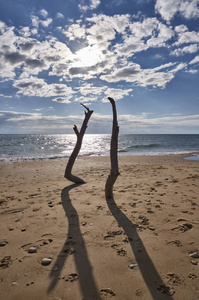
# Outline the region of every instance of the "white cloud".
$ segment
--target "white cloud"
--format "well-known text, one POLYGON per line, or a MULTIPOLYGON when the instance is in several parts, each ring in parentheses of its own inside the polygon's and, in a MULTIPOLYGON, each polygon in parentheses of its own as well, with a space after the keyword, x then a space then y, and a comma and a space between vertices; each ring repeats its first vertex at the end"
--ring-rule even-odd
MULTIPOLYGON (((165 115, 157 117, 146 113, 141 113, 136 115, 130 114, 124 114, 122 115, 118 114, 118 122, 120 127, 120 131, 127 132, 138 132, 141 130, 148 131, 152 126, 154 133, 155 130, 159 131, 159 128, 167 130, 173 130, 173 128, 181 128, 188 127, 199 126, 199 115, 190 115, 184 116, 180 114, 174 115, 165 115)), ((22 128, 26 128, 28 131, 34 128, 35 132, 42 130, 42 132, 47 131, 50 129, 56 130, 63 129, 68 129, 72 132, 72 124, 76 124, 77 126, 81 126, 83 114, 79 115, 70 115, 66 117, 61 117, 56 115, 46 116, 41 113, 29 113, 9 111, 0 111, 1 122, 6 122, 8 125, 14 123, 15 128, 19 127, 22 128)), ((95 112, 92 117, 90 121, 91 128, 99 128, 103 133, 103 131, 107 132, 107 127, 109 128, 112 121, 112 114, 101 114, 95 112)))
POLYGON ((4 95, 5 94, 0 94, 0 97, 8 98, 12 98, 12 96, 4 95))
POLYGON ((99 78, 108 82, 117 82, 121 81, 130 82, 134 83, 134 84, 146 87, 147 86, 160 87, 164 88, 168 82, 170 82, 174 77, 173 73, 177 72, 175 71, 172 72, 170 69, 170 72, 167 70, 160 72, 161 69, 165 69, 170 67, 173 66, 173 63, 166 64, 152 69, 141 69, 140 64, 130 63, 128 65, 119 69, 116 69, 108 75, 103 75, 99 78))
POLYGON ((69 99, 72 98, 70 96, 68 97, 59 97, 52 99, 52 101, 60 103, 64 103, 68 104, 71 103, 69 99))
POLYGON ((83 12, 86 12, 88 10, 93 10, 97 8, 100 4, 101 3, 100 0, 91 0, 89 1, 90 3, 88 5, 84 4, 84 1, 80 1, 82 2, 78 5, 79 9, 83 12))
POLYGON ((97 96, 101 95, 104 90, 107 88, 105 87, 100 87, 94 86, 91 84, 85 84, 76 89, 81 93, 81 95, 85 96, 90 95, 95 96, 95 98, 96 100, 96 96, 97 96))
POLYGON ((64 17, 64 15, 62 13, 58 12, 57 11, 56 18, 61 19, 65 18, 64 17))
POLYGON ((198 47, 197 44, 193 44, 191 45, 183 47, 185 48, 180 48, 176 49, 170 53, 173 55, 178 56, 185 54, 183 53, 194 53, 198 51, 198 47))
POLYGON ((97 8, 100 4, 100 0, 90 0, 90 7, 92 10, 97 8))
POLYGON ((116 49, 117 54, 123 56, 123 55, 132 56, 134 53, 146 50, 151 47, 162 47, 166 46, 166 42, 174 36, 174 32, 171 27, 165 25, 161 23, 155 18, 146 18, 142 22, 138 22, 130 23, 129 27, 132 33, 124 35, 122 43, 115 46, 115 51, 116 49))
MULTIPOLYGON (((121 99, 125 96, 129 96, 129 94, 134 90, 132 89, 123 89, 113 88, 109 88, 104 92, 107 97, 108 97, 108 96, 112 98, 116 101, 121 99)), ((106 98, 102 100, 103 103, 108 102, 110 101, 106 98)))
POLYGON ((86 37, 85 34, 86 33, 85 26, 80 26, 80 24, 76 23, 75 23, 71 25, 65 30, 62 30, 62 33, 66 35, 69 39, 70 40, 80 39, 82 38, 84 39, 86 37))
POLYGON ((155 6, 156 12, 160 13, 160 14, 164 20, 169 21, 172 19, 173 19, 176 14, 179 14, 188 19, 194 18, 198 18, 199 15, 198 0, 174 0, 176 1, 170 0, 156 0, 156 4, 155 6))
POLYGON ((32 26, 38 28, 39 26, 39 22, 40 22, 38 17, 36 16, 32 16, 31 18, 32 22, 32 26))
MULTIPOLYGON (((177 26, 174 31, 171 26, 163 24, 156 18, 143 18, 139 21, 134 22, 134 20, 129 14, 121 15, 107 16, 102 14, 94 15, 86 20, 84 24, 82 20, 78 20, 63 30, 60 26, 59 33, 65 34, 65 41, 61 42, 50 33, 47 28, 52 21, 48 16, 47 11, 42 11, 43 20, 36 16, 32 16, 32 27, 21 27, 19 31, 13 27, 8 27, 4 23, 0 22, 0 29, 2 33, 0 36, 0 76, 5 80, 14 79, 16 74, 18 79, 14 81, 13 86, 19 89, 18 94, 22 94, 27 96, 48 97, 54 97, 54 101, 65 103, 72 100, 65 95, 74 95, 74 91, 70 87, 63 88, 64 84, 58 85, 48 84, 42 79, 35 76, 39 74, 42 76, 42 71, 48 72, 48 76, 58 76, 60 82, 71 82, 75 79, 81 81, 81 87, 78 91, 83 97, 87 96, 89 100, 83 99, 83 101, 95 101, 96 97, 96 89, 102 100, 106 89, 82 84, 83 81, 98 78, 105 81, 115 83, 121 81, 128 82, 145 87, 150 86, 163 88, 173 79, 176 72, 183 69, 186 71, 186 63, 182 64, 171 63, 163 64, 155 68, 142 68, 139 63, 135 63, 129 59, 136 53, 152 48, 163 47, 168 47, 171 40, 176 33, 178 40, 175 46, 184 43, 189 43, 191 44, 175 50, 174 49, 173 54, 178 55, 185 53, 195 53, 198 47, 196 43, 199 39, 198 32, 189 32, 186 26, 182 25, 177 26), (31 37, 33 28, 38 35, 35 39, 31 37), (46 32, 44 40, 41 38, 46 32), (23 86, 27 86, 26 90, 23 86)), ((114 94, 116 99, 121 99, 126 95, 130 94, 130 89, 123 92, 119 88, 115 89, 114 85, 110 91, 114 94)))
POLYGON ((189 69, 191 70, 186 70, 187 73, 196 74, 198 73, 198 70, 194 69, 189 69))
POLYGON ((178 33, 182 33, 183 32, 188 31, 188 29, 186 25, 182 24, 183 25, 179 25, 175 27, 175 31, 178 33))
POLYGON ((39 28, 40 23, 43 27, 47 27, 52 23, 52 19, 50 18, 48 18, 44 20, 39 19, 39 17, 37 16, 33 16, 35 15, 31 16, 32 24, 33 27, 39 28))
POLYGON ((176 45, 179 45, 185 43, 199 43, 199 32, 193 31, 189 32, 191 31, 184 31, 179 34, 178 41, 177 40, 176 45))
POLYGON ((6 24, 4 22, 0 21, 0 30, 1 34, 5 31, 6 27, 6 24))
POLYGON ((52 19, 50 18, 47 19, 42 21, 43 20, 40 20, 40 24, 45 27, 47 27, 52 23, 52 19))
POLYGON ((199 55, 197 56, 192 60, 188 63, 190 64, 194 64, 199 63, 199 55))
POLYGON ((185 69, 187 65, 186 63, 179 63, 175 68, 170 71, 170 73, 174 74, 179 71, 185 69))
POLYGON ((41 78, 33 77, 29 77, 31 78, 27 78, 16 80, 15 81, 13 85, 15 88, 19 89, 18 94, 22 94, 27 96, 48 97, 61 96, 70 95, 72 98, 73 91, 71 87, 68 87, 64 84, 48 84, 41 78))
POLYGON ((48 12, 44 9, 41 9, 40 11, 40 15, 45 18, 48 16, 48 12))

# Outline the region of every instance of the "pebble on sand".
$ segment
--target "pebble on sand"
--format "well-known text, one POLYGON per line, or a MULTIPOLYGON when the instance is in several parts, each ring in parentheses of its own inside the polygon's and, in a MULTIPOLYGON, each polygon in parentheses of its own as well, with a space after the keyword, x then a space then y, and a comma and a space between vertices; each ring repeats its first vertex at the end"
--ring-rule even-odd
POLYGON ((137 264, 130 264, 129 268, 130 266, 130 269, 133 269, 139 265, 137 264))
POLYGON ((5 242, 0 242, 0 247, 2 247, 6 246, 7 243, 5 242))
POLYGON ((47 258, 43 258, 41 263, 43 266, 47 266, 47 265, 51 264, 52 260, 53 259, 47 258))
POLYGON ((36 253, 37 251, 37 247, 31 247, 28 249, 28 253, 36 253))
POLYGON ((192 258, 199 258, 199 256, 198 252, 195 252, 188 255, 192 258))
POLYGON ((151 229, 150 230, 154 231, 155 229, 155 227, 151 226, 147 228, 151 229))

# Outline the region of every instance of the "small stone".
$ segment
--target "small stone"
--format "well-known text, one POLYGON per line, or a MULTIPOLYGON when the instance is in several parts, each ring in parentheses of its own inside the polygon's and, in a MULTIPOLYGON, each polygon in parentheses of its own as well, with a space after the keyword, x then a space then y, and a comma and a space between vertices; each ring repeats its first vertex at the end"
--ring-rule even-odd
POLYGON ((17 284, 14 280, 12 283, 12 286, 18 285, 17 284))
POLYGON ((85 222, 82 222, 81 225, 84 226, 88 223, 85 222))
POLYGON ((199 258, 199 256, 198 252, 195 252, 188 255, 192 258, 199 258))
POLYGON ((137 264, 130 264, 129 268, 130 266, 130 269, 133 269, 139 265, 137 264))
POLYGON ((132 202, 134 203, 131 203, 131 206, 134 207, 136 206, 136 203, 132 202))
POLYGON ((154 231, 155 229, 156 228, 151 226, 147 228, 151 229, 150 230, 154 231))
POLYGON ((0 247, 2 247, 6 246, 7 243, 5 242, 0 242, 0 247))
POLYGON ((51 264, 52 260, 53 259, 47 258, 43 258, 41 263, 43 266, 47 266, 47 265, 51 264))
POLYGON ((197 265, 197 261, 193 260, 191 260, 191 262, 193 265, 197 265))
POLYGON ((28 249, 28 253, 36 253, 37 251, 37 247, 31 247, 28 249))
POLYGON ((26 228, 22 228, 21 231, 21 232, 25 232, 26 230, 26 228))
POLYGON ((9 231, 13 231, 15 229, 13 228, 9 228, 9 231))

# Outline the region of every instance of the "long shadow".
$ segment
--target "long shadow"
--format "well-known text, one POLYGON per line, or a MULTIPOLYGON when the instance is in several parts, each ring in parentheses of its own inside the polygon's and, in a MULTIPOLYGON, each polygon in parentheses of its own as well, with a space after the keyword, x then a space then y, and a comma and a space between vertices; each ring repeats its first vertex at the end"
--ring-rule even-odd
MULTIPOLYGON (((168 299, 169 289, 163 282, 146 250, 143 243, 140 238, 135 226, 128 218, 118 207, 114 199, 113 198, 109 199, 106 199, 106 201, 110 211, 114 217, 118 224, 118 226, 123 228, 124 232, 127 236, 133 252, 137 263, 143 278, 149 290, 153 300, 161 300, 168 299)), ((171 300, 173 299, 170 294, 169 299, 171 300)))
POLYGON ((72 204, 69 194, 70 190, 74 188, 79 186, 81 184, 73 184, 63 189, 61 195, 62 205, 68 219, 68 232, 66 240, 51 270, 50 276, 51 280, 48 290, 49 293, 54 289, 58 281, 65 263, 69 255, 74 255, 75 265, 76 265, 77 275, 71 275, 74 277, 70 277, 71 280, 75 280, 78 278, 81 290, 82 296, 85 299, 93 299, 100 300, 101 298, 96 285, 94 277, 92 271, 92 267, 89 260, 87 251, 83 237, 80 228, 79 219, 78 214, 75 208, 72 204))

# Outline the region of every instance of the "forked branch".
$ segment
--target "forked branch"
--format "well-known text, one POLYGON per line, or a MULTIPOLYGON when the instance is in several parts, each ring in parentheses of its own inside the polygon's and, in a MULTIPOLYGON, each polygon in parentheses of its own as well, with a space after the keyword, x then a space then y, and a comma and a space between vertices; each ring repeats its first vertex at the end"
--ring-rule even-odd
POLYGON ((75 146, 73 151, 70 156, 65 170, 65 174, 64 177, 69 180, 75 183, 86 183, 82 179, 76 176, 72 175, 72 169, 75 161, 78 155, 81 148, 83 137, 88 126, 87 125, 90 118, 93 112, 92 110, 91 110, 83 104, 81 103, 82 106, 86 109, 85 113, 85 117, 81 128, 79 133, 78 129, 76 125, 74 125, 73 129, 77 137, 76 145, 75 146))

